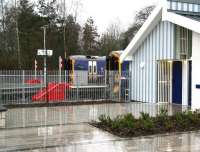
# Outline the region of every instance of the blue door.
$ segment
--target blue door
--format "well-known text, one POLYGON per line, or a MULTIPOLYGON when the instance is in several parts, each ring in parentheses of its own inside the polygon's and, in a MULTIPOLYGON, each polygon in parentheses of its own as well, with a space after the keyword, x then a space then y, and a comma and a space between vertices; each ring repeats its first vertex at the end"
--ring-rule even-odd
POLYGON ((176 104, 182 104, 182 62, 180 61, 176 61, 174 62, 173 63, 173 68, 172 73, 173 77, 172 84, 172 102, 176 104))
POLYGON ((188 67, 189 65, 189 77, 188 90, 188 105, 191 106, 191 102, 192 98, 191 95, 192 97, 192 80, 191 82, 192 78, 192 61, 189 61, 188 65, 189 63, 188 67))

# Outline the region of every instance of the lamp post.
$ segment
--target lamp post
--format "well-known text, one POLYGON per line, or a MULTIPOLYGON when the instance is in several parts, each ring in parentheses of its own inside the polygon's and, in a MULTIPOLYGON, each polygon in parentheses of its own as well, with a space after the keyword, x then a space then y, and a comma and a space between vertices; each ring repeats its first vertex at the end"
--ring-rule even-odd
POLYGON ((47 82, 48 84, 47 79, 47 56, 46 41, 46 33, 47 25, 42 26, 44 27, 40 27, 43 29, 44 39, 44 52, 45 50, 44 59, 44 82, 46 89, 46 101, 48 104, 48 90, 47 86, 48 88, 47 82))

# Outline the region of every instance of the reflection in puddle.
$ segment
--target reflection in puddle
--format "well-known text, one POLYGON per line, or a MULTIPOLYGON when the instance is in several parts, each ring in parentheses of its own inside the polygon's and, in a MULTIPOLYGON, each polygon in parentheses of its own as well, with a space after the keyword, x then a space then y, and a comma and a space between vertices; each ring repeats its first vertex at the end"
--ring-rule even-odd
POLYGON ((53 134, 53 127, 42 127, 38 128, 38 136, 52 136, 53 134))
POLYGON ((55 125, 72 124, 76 123, 89 122, 92 120, 97 120, 99 116, 103 114, 108 115, 112 118, 122 114, 128 113, 132 113, 135 117, 139 117, 140 113, 140 112, 144 112, 148 113, 153 116, 154 116, 159 112, 161 108, 166 107, 164 108, 168 109, 169 114, 171 114, 178 111, 182 111, 186 110, 186 107, 167 105, 148 104, 142 103, 125 103, 123 104, 110 104, 90 105, 74 106, 52 107, 27 108, 9 109, 6 114, 6 118, 5 122, 6 128, 30 127, 35 126, 44 126, 55 125))

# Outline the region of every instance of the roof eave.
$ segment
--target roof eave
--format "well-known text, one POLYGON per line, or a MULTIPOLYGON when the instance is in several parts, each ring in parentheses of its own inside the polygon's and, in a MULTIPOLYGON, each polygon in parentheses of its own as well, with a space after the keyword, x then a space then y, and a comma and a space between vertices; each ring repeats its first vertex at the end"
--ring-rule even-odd
POLYGON ((200 22, 197 21, 183 16, 175 13, 169 12, 163 12, 162 21, 168 21, 172 23, 183 27, 191 30, 192 31, 199 33, 200 33, 200 22))

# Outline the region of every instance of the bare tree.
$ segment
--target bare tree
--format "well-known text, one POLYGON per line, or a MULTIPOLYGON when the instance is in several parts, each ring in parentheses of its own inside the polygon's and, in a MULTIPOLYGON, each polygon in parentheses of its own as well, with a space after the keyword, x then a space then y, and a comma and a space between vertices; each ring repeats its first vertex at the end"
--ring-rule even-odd
POLYGON ((135 36, 138 31, 142 26, 151 13, 155 7, 156 6, 148 6, 144 8, 137 12, 136 13, 134 20, 135 19, 134 23, 128 28, 128 29, 124 34, 123 47, 124 48, 130 43, 131 39, 135 36))
POLYGON ((3 0, 0 1, 1 3, 1 23, 3 33, 5 30, 4 15, 6 15, 4 13, 5 9, 4 11, 5 7, 4 9, 5 1, 3 0))
POLYGON ((15 0, 15 16, 14 20, 16 27, 16 32, 17 46, 17 50, 18 54, 17 52, 18 62, 18 68, 21 69, 21 57, 20 42, 19 30, 18 23, 18 10, 17 12, 18 8, 17 10, 18 6, 18 2, 19 1, 15 0))
POLYGON ((121 34, 122 32, 119 21, 117 22, 110 24, 110 25, 107 29, 105 33, 104 32, 102 36, 101 37, 100 41, 100 45, 99 49, 100 47, 99 53, 100 51, 100 55, 110 55, 108 54, 112 51, 121 50, 121 34))
POLYGON ((72 15, 74 18, 76 23, 78 15, 78 14, 82 5, 81 0, 61 0, 59 1, 58 2, 58 7, 60 11, 58 12, 62 17, 61 21, 62 20, 63 36, 63 42, 65 58, 66 58, 67 54, 68 49, 67 51, 66 47, 67 49, 66 42, 66 20, 67 16, 72 15))

